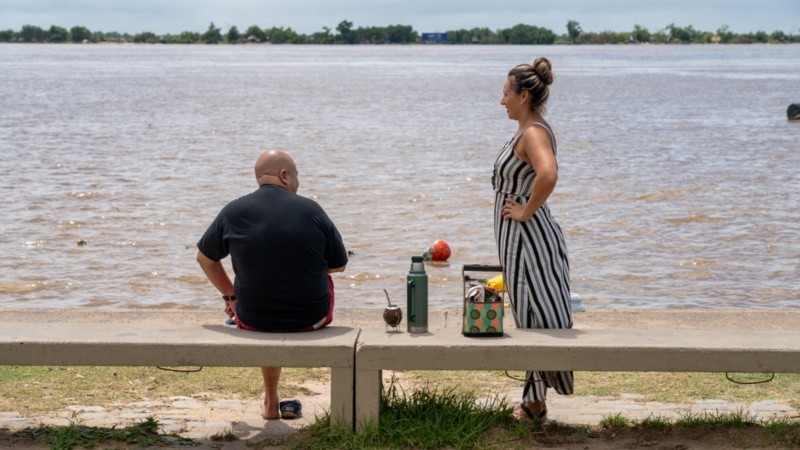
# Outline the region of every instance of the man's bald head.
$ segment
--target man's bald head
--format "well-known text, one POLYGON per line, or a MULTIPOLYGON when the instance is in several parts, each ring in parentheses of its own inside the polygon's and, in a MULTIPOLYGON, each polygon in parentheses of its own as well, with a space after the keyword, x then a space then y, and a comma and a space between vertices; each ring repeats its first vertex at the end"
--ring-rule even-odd
POLYGON ((285 151, 279 150, 267 150, 262 153, 256 161, 254 168, 255 175, 259 186, 266 184, 280 185, 294 192, 296 192, 299 185, 297 168, 292 158, 285 151))

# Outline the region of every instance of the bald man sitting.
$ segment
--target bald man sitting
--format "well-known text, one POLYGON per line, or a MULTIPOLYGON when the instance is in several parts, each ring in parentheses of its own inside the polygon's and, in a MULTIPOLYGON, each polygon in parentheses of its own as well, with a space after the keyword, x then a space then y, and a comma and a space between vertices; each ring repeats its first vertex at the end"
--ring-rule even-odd
MULTIPOLYGON (((299 187, 298 171, 292 158, 282 150, 270 150, 261 154, 255 164, 255 175, 259 188, 253 192, 228 203, 216 217, 198 243, 197 261, 212 284, 219 290, 225 302, 225 312, 234 319, 239 328, 256 331, 277 332, 292 332, 311 331, 324 327, 332 321, 334 302, 333 283, 329 273, 343 271, 348 261, 347 252, 337 229, 321 207, 314 201, 296 194, 299 187), (220 261, 230 254, 236 283, 231 281, 220 261)), ((278 391, 281 367, 262 367, 264 393, 261 403, 262 417, 268 420, 281 418, 278 391)))

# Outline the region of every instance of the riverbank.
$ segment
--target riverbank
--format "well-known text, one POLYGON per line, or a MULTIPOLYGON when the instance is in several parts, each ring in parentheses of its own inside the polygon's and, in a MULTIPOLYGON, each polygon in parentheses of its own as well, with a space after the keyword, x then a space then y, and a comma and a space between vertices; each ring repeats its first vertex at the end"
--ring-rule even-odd
MULTIPOLYGON (((256 398, 245 395, 221 397, 212 390, 198 391, 190 395, 176 395, 142 399, 136 402, 93 404, 70 404, 65 399, 63 408, 36 414, 23 414, 5 407, 0 413, 0 428, 16 430, 41 424, 64 425, 76 421, 89 426, 122 427, 151 416, 157 419, 165 432, 201 440, 206 445, 229 450, 251 446, 257 443, 277 442, 309 424, 328 407, 329 387, 325 377, 311 377, 300 382, 295 397, 303 402, 305 415, 300 419, 266 422, 260 419, 256 398), (238 440, 231 442, 213 442, 209 437, 233 434, 238 440)), ((711 398, 682 402, 654 401, 622 391, 612 394, 562 397, 553 394, 549 401, 550 417, 555 421, 572 424, 595 424, 604 418, 618 414, 633 420, 654 416, 673 419, 683 414, 743 412, 760 419, 798 417, 798 396, 788 392, 782 396, 775 395, 750 402, 734 402, 711 398)), ((795 330, 800 328, 800 310, 730 310, 720 311, 698 310, 622 310, 590 311, 575 314, 575 328, 757 330, 795 330)), ((221 309, 81 309, 16 310, 0 309, 0 322, 42 322, 51 323, 76 322, 218 323, 224 319, 221 309)), ((338 310, 334 324, 365 328, 384 328, 380 309, 370 310, 338 310)), ((430 312, 430 329, 456 333, 460 331, 460 310, 438 310, 430 312)), ((513 401, 519 394, 518 383, 510 381, 498 392, 513 401)), ((36 398, 17 399, 21 402, 35 402, 36 398)), ((579 448, 601 448, 583 445, 579 448)), ((291 378, 292 372, 287 371, 287 378, 291 378)))

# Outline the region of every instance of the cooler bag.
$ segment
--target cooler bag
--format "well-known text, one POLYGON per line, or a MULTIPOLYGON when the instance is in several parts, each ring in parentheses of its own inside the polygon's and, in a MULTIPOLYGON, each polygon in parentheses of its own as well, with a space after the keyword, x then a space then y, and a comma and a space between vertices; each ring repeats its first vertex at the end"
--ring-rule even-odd
POLYGON ((464 265, 462 269, 462 276, 464 284, 463 312, 462 335, 470 337, 494 337, 503 336, 504 303, 501 293, 486 286, 486 280, 480 277, 476 278, 466 272, 501 272, 501 266, 464 265))

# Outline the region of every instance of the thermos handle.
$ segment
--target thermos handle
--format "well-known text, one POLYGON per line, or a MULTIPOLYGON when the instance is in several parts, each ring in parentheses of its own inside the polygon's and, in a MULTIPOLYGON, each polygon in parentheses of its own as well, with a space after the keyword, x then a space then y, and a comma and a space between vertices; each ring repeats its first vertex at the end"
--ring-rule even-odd
POLYGON ((408 302, 408 321, 412 323, 415 319, 415 315, 414 304, 416 303, 413 299, 413 293, 415 282, 415 280, 411 279, 413 280, 408 280, 407 285, 407 299, 412 300, 408 302))

